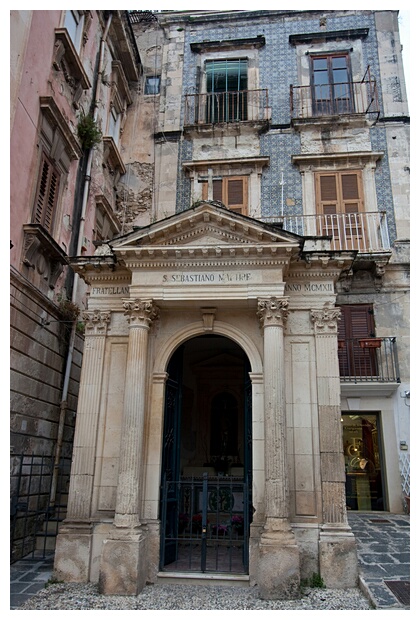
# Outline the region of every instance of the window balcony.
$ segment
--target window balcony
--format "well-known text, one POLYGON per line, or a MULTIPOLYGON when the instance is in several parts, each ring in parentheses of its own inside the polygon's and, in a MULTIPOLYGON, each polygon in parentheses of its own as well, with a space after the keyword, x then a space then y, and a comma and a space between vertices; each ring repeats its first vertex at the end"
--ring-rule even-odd
POLYGON ((223 123, 242 123, 246 122, 267 123, 270 119, 270 110, 268 106, 268 89, 261 89, 259 90, 253 90, 218 92, 198 94, 186 95, 185 100, 185 112, 184 125, 188 127, 192 127, 213 125, 223 123))
POLYGON ((365 383, 384 383, 389 384, 396 383, 400 383, 400 378, 398 361, 396 337, 373 338, 368 337, 338 341, 338 356, 340 376, 341 383, 352 383, 356 384, 365 383))
POLYGON ((376 121, 380 113, 376 80, 371 77, 368 68, 362 81, 354 82, 321 84, 302 86, 290 86, 290 101, 292 122, 295 126, 301 122, 317 122, 339 116, 352 117, 362 117, 372 121, 376 121))
POLYGON ((331 250, 355 250, 361 253, 381 252, 390 250, 390 245, 386 214, 382 212, 370 212, 306 215, 290 216, 290 215, 265 218, 261 218, 264 222, 282 225, 283 230, 303 236, 331 236, 331 250))

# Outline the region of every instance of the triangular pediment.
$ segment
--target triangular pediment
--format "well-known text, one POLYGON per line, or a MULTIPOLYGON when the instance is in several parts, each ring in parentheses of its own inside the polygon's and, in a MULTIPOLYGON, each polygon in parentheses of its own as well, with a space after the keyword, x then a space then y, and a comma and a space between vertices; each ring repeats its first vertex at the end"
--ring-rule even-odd
POLYGON ((278 225, 266 224, 254 219, 231 211, 225 207, 209 202, 202 202, 187 210, 134 231, 124 236, 113 240, 109 244, 116 253, 125 253, 131 249, 146 248, 150 250, 158 249, 163 251, 178 248, 230 247, 280 244, 284 246, 299 247, 302 241, 301 237, 284 231, 278 225))

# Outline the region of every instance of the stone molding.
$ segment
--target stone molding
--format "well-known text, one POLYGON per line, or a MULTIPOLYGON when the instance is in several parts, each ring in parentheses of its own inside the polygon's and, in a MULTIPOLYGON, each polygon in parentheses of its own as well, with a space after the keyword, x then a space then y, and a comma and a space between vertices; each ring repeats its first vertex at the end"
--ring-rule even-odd
POLYGON ((315 334, 337 334, 337 323, 341 316, 341 310, 338 308, 327 306, 320 310, 311 310, 311 319, 314 325, 315 334))
POLYGON ((108 324, 109 326, 111 315, 111 311, 103 311, 96 309, 95 310, 83 312, 82 319, 85 323, 86 335, 106 335, 108 324))
POLYGON ((151 323, 159 317, 159 309, 155 304, 153 300, 143 300, 135 299, 133 300, 129 299, 127 300, 123 300, 124 315, 126 316, 130 326, 140 326, 150 328, 151 323))
POLYGON ((288 308, 289 303, 287 298, 281 298, 272 297, 268 298, 258 298, 258 307, 257 314, 263 327, 274 326, 284 327, 287 317, 289 313, 288 308))

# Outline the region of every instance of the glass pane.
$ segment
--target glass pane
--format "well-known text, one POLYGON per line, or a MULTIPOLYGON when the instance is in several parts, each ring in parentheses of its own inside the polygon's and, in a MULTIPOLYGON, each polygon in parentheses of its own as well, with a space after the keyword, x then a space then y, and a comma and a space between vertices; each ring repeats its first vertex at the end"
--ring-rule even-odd
POLYGON ((327 58, 313 58, 313 65, 314 71, 325 70, 327 70, 327 58))
POLYGON ((340 68, 348 69, 347 68, 347 60, 346 56, 335 56, 337 57, 332 57, 332 66, 334 70, 340 68))
POLYGON ((348 510, 385 510, 382 484, 381 459, 379 440, 378 416, 362 413, 358 415, 346 414, 342 413, 343 443, 346 477, 346 504, 348 510))

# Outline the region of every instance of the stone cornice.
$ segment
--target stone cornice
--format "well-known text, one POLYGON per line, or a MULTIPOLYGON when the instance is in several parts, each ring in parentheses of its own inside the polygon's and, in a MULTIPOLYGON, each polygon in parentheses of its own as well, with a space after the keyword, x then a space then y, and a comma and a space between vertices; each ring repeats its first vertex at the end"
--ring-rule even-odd
POLYGON ((205 160, 194 160, 182 162, 182 166, 187 172, 192 169, 198 169, 202 168, 207 169, 217 166, 230 167, 249 165, 262 169, 261 168, 270 164, 270 157, 266 156, 258 156, 256 157, 252 157, 232 158, 212 160, 213 159, 205 160))
POLYGON ((365 165, 369 163, 374 164, 384 156, 384 152, 379 152, 373 151, 369 152, 365 151, 356 151, 354 152, 320 153, 302 154, 292 156, 292 163, 301 167, 302 168, 306 168, 320 166, 324 167, 329 165, 334 166, 346 164, 359 165, 365 165))

